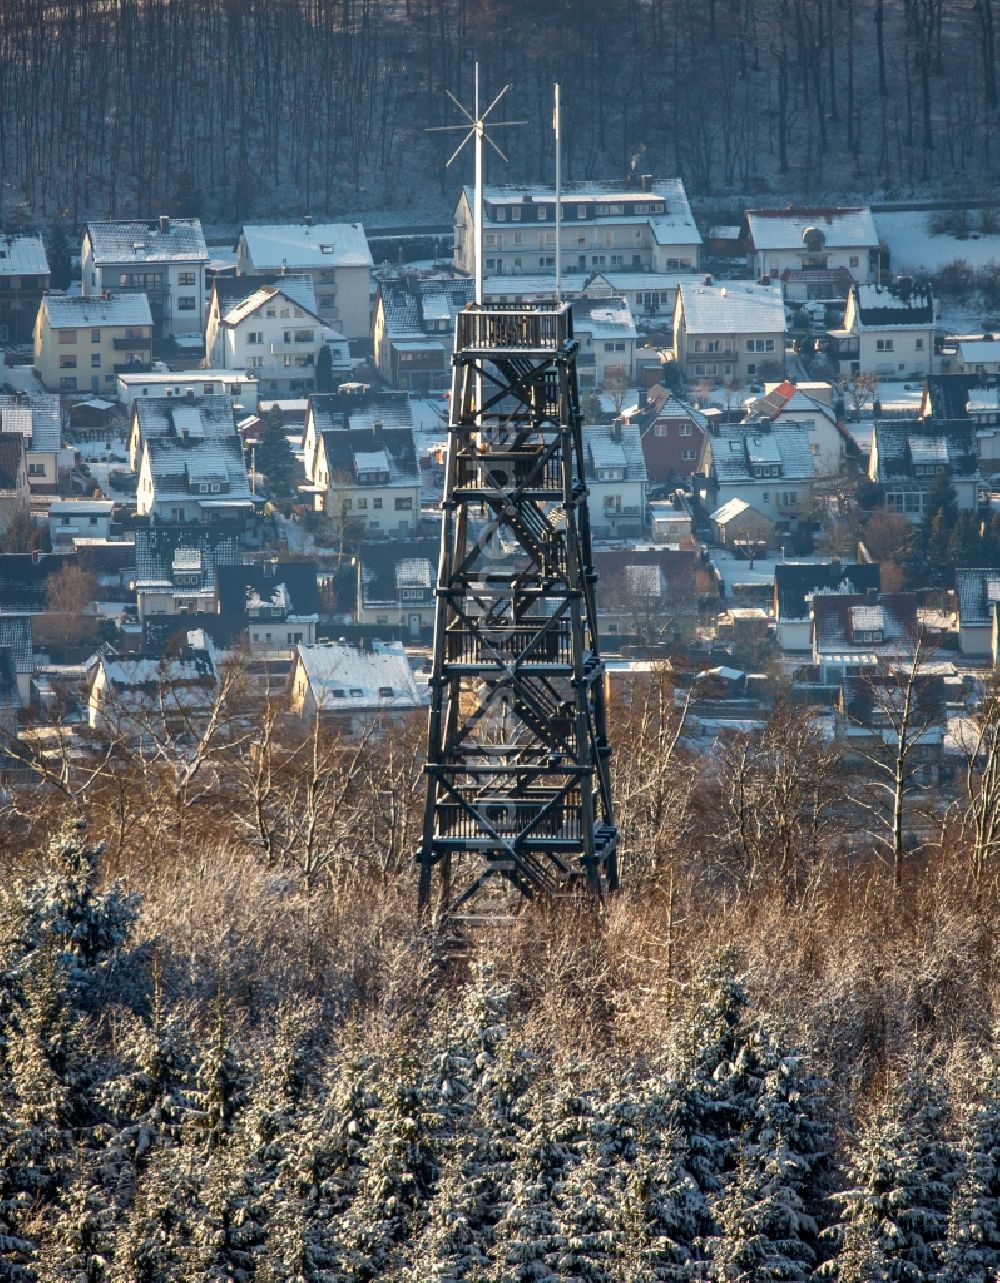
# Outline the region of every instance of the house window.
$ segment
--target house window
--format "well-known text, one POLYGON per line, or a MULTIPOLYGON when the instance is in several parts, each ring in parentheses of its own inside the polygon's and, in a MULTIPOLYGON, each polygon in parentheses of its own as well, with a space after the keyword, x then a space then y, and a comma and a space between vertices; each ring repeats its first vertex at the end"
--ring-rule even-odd
POLYGON ((100 329, 91 329, 91 342, 96 344, 100 343, 101 339, 101 333, 100 329))
POLYGON ((37 463, 28 463, 28 476, 44 476, 45 472, 44 465, 37 463))
POLYGON ((506 221, 506 209, 498 207, 495 211, 495 218, 497 222, 502 222, 506 221))
POLYGON ((67 369, 76 368, 77 364, 77 360, 75 355, 61 355, 59 359, 59 364, 61 369, 67 369))
POLYGON ((876 339, 876 352, 892 352, 894 349, 894 339, 879 338, 881 339, 876 339))
POLYGON ((367 497, 359 497, 357 501, 357 506, 359 510, 367 509, 368 505, 367 497))
POLYGON ((59 345, 74 345, 76 342, 76 329, 64 329, 59 331, 59 345))
POLYGON ((586 205, 577 205, 577 215, 578 219, 585 219, 587 215, 586 205))
POLYGON ((512 221, 521 221, 521 211, 520 207, 514 206, 511 211, 511 217, 512 221))
POLYGON ((77 378, 70 376, 60 378, 60 389, 66 391, 71 391, 76 390, 77 384, 77 378))
POLYGON ((746 352, 751 353, 775 352, 775 339, 759 339, 750 339, 746 341, 746 352))
POLYGON ((246 341, 248 345, 258 345, 263 344, 264 338, 262 331, 248 331, 246 341))
POLYGON ((101 353, 92 353, 91 358, 91 367, 99 369, 102 362, 101 353))
POLYGON ((924 348, 924 338, 916 338, 915 343, 915 349, 918 351, 922 351, 924 348))
POLYGON ((537 215, 538 221, 546 221, 548 216, 547 208, 543 205, 537 206, 537 215))
POLYGON ((178 311, 192 311, 196 310, 196 301, 195 296, 180 296, 178 299, 178 311))
POLYGON ((679 435, 682 436, 692 436, 692 428, 690 424, 682 424, 679 429, 679 435))
POLYGON ((683 457, 684 461, 693 461, 696 457, 696 452, 692 449, 683 450, 683 457))
POLYGON ((383 505, 383 501, 381 497, 374 497, 372 503, 373 509, 381 509, 383 505))
POLYGON ((654 430, 654 435, 661 438, 669 436, 669 427, 665 424, 656 424, 654 430))
POLYGON ((404 498, 396 497, 394 505, 396 511, 411 511, 413 507, 413 501, 411 497, 404 498))
POLYGON ((849 259, 849 264, 851 268, 855 268, 859 267, 860 260, 858 255, 851 255, 849 259))

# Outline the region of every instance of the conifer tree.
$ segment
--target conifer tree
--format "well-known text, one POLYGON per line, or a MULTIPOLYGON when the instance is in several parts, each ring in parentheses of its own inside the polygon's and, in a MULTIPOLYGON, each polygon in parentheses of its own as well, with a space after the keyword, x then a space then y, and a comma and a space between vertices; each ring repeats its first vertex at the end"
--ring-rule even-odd
POLYGON ((315 388, 318 393, 330 393, 335 391, 334 382, 332 354, 329 344, 325 343, 320 347, 317 357, 315 371, 315 388))
POLYGON ((963 1121, 958 1175, 949 1215, 946 1239, 941 1251, 940 1283, 993 1283, 1000 1274, 1000 1091, 1000 1072, 995 1061, 986 1067, 982 1097, 969 1108, 963 1121))
POLYGON ((73 1174, 46 1230, 39 1249, 36 1270, 37 1283, 103 1283, 107 1279, 115 1244, 114 1212, 101 1186, 93 1155, 84 1154, 74 1166, 73 1174))
POLYGON ((290 496, 298 479, 298 466, 285 431, 280 409, 275 405, 263 417, 263 434, 256 448, 255 468, 266 476, 271 497, 281 499, 290 496))

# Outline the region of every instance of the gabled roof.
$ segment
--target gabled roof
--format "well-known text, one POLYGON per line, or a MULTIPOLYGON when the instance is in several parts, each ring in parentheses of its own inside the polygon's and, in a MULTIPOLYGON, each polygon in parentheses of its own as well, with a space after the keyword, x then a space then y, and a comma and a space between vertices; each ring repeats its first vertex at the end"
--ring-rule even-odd
POLYGON ((231 564, 218 566, 216 573, 216 583, 219 613, 244 625, 250 616, 262 608, 272 607, 282 618, 315 616, 320 609, 316 562, 299 560, 283 562, 257 562, 247 565, 231 564))
POLYGON ((756 250, 796 250, 804 247, 804 234, 813 227, 823 234, 823 242, 827 248, 845 248, 878 249, 879 236, 869 207, 789 207, 785 209, 767 210, 747 210, 743 222, 743 235, 748 236, 756 250))
POLYGON ((780 480, 810 480, 815 474, 818 461, 811 451, 809 435, 796 426, 778 426, 768 431, 753 433, 744 425, 722 425, 715 436, 709 439, 715 476, 720 484, 732 485, 742 482, 764 484, 753 473, 753 464, 770 466, 777 464, 781 469, 780 480))
POLYGON ((597 468, 624 468, 624 481, 645 483, 648 479, 640 432, 637 426, 623 423, 620 428, 620 438, 616 442, 614 425, 588 425, 583 430, 585 469, 588 480, 597 481, 597 468))
POLYGON ((958 568, 954 574, 960 626, 980 626, 992 624, 996 605, 1000 600, 1000 568, 958 568))
POLYGON ((688 420, 703 431, 709 422, 704 414, 661 384, 656 384, 648 390, 649 417, 644 433, 658 420, 667 418, 688 420))
POLYGON ((856 284, 851 288, 854 295, 858 329, 864 331, 884 329, 925 329, 934 324, 934 300, 930 285, 882 285, 874 284, 856 284))
POLYGON ((258 312, 268 304, 280 304, 281 299, 310 315, 318 324, 324 324, 315 310, 316 305, 312 283, 297 282, 290 287, 284 284, 278 285, 262 285, 232 304, 221 316, 222 324, 230 327, 234 327, 258 312))
POLYGON ((360 472, 381 470, 358 466, 358 457, 384 452, 388 467, 389 485, 420 485, 420 476, 416 458, 412 426, 404 427, 334 427, 321 432, 332 485, 338 476, 346 478, 349 484, 358 484, 360 472))
POLYGON ((685 327, 688 334, 784 334, 786 325, 784 300, 780 285, 762 285, 743 282, 727 282, 724 286, 682 283, 678 287, 678 296, 682 302, 685 327))
POLYGON ((0 235, 0 276, 29 275, 48 275, 50 270, 43 241, 40 236, 24 235, 0 235))
POLYGON ((884 484, 900 478, 919 476, 913 470, 918 463, 948 463, 953 478, 973 479, 979 474, 975 438, 975 427, 971 420, 962 421, 929 419, 917 420, 876 420, 873 429, 872 452, 877 458, 877 476, 873 479, 884 484))
POLYGON ((133 404, 133 415, 143 441, 161 438, 181 439, 186 437, 203 441, 224 440, 231 436, 236 439, 234 410, 229 396, 220 394, 211 396, 137 398, 133 404))
POLYGON ((979 376, 972 374, 936 374, 928 376, 926 382, 926 408, 935 420, 957 420, 969 418, 968 402, 970 389, 979 382, 979 376))
POLYGON ((416 539, 407 541, 384 541, 362 544, 358 558, 361 601, 364 606, 391 605, 398 608, 401 602, 400 589, 404 587, 433 587, 436 582, 440 543, 438 539, 416 539), (422 582, 429 577, 428 586, 422 582))
POLYGON ((774 578, 777 613, 778 618, 791 619, 804 619, 808 617, 809 599, 814 594, 828 595, 832 593, 865 594, 871 589, 877 592, 880 587, 880 567, 876 564, 845 563, 836 560, 824 563, 783 562, 776 565, 774 578))
POLYGON ((288 269, 303 268, 372 267, 373 262, 362 225, 358 223, 287 224, 244 224, 240 232, 246 243, 248 254, 256 271, 279 270, 284 264, 288 269))
POLYGON ((25 440, 20 432, 0 431, 0 491, 16 490, 24 479, 25 459, 25 440))
MULTIPOLYGON (((612 584, 635 588, 642 586, 642 577, 635 574, 636 567, 653 568, 659 571, 661 584, 668 588, 672 585, 681 585, 692 590, 699 557, 695 550, 664 547, 649 548, 599 548, 594 551, 594 566, 598 576, 598 604, 602 593, 612 584)), ((645 583, 647 589, 652 585, 648 578, 645 583)))
POLYGON ((733 497, 710 514, 710 520, 715 524, 724 526, 748 511, 755 511, 748 502, 738 497, 733 497))
POLYGON ((51 553, 45 554, 15 553, 11 554, 0 554, 0 609, 7 611, 35 611, 43 609, 45 605, 48 577, 69 564, 76 564, 76 553, 51 553))
MULTIPOLYGON (((562 199, 567 204, 586 205, 590 217, 617 223, 625 222, 648 225, 656 241, 661 244, 702 244, 702 239, 695 222, 682 180, 678 178, 666 178, 653 182, 649 191, 624 184, 612 184, 596 181, 585 181, 562 184, 562 199), (596 214, 597 205, 618 203, 622 201, 637 202, 642 204, 663 203, 664 211, 660 214, 596 214)), ((549 185, 492 185, 484 188, 484 226, 495 226, 491 210, 497 206, 508 206, 530 202, 549 203, 554 209, 555 189, 549 185)), ((474 208, 473 189, 467 185, 463 191, 470 207, 474 208)))
POLYGON ((402 646, 377 646, 371 651, 364 651, 344 643, 297 646, 297 660, 306 674, 313 697, 321 712, 347 712, 382 709, 401 710, 418 708, 421 701, 408 660, 402 646))
POLYGON ((990 364, 1000 362, 1000 339, 981 337, 979 338, 962 338, 958 340, 957 345, 960 358, 964 364, 990 364))
POLYGON ((129 293, 87 297, 46 293, 43 297, 42 304, 46 311, 50 328, 57 329, 111 326, 153 326, 147 295, 139 293, 129 293))
POLYGON ((214 277, 212 295, 218 304, 220 317, 265 286, 276 286, 297 305, 315 313, 316 307, 314 280, 308 273, 302 274, 273 272, 241 275, 226 275, 214 277))
POLYGON ((814 594, 812 605, 814 624, 814 637, 817 649, 843 651, 859 650, 865 652, 880 649, 896 650, 905 647, 912 637, 917 624, 918 598, 916 593, 842 594, 814 594), (855 630, 883 628, 882 643, 855 638, 855 630), (878 617, 869 613, 855 614, 857 608, 879 609, 878 617))
POLYGON ((61 412, 59 396, 39 394, 0 395, 0 430, 7 432, 18 432, 25 437, 27 448, 39 451, 54 451, 59 449, 61 442, 61 412))
POLYGON ((465 278, 455 280, 423 279, 413 281, 387 280, 380 283, 379 292, 382 302, 385 330, 388 337, 395 340, 423 337, 430 324, 443 321, 452 322, 456 314, 471 301, 474 295, 474 280, 465 278))
POLYGON ((87 222, 86 233, 90 238, 95 260, 98 265, 125 263, 186 262, 208 262, 208 254, 200 219, 170 219, 147 221, 121 221, 87 222))
POLYGON ((622 296, 599 298, 585 298, 573 300, 571 306, 575 333, 586 333, 596 340, 636 340, 636 329, 628 302, 622 296))
POLYGON ((149 460, 149 471, 154 491, 154 500, 158 505, 174 500, 196 501, 210 506, 213 500, 226 504, 241 502, 251 505, 252 499, 241 442, 234 432, 231 437, 190 442, 167 437, 153 438, 145 442, 144 451, 149 460), (228 486, 228 490, 203 495, 191 490, 192 485, 217 484, 228 486))
POLYGON ((29 674, 33 671, 33 650, 31 617, 25 614, 0 614, 0 646, 9 652, 16 673, 29 674))
POLYGON ((820 414, 832 423, 836 423, 836 416, 831 406, 828 405, 798 388, 794 382, 785 380, 765 396, 755 401, 748 409, 748 414, 760 419, 774 420, 784 413, 820 414))
POLYGON ((198 553, 201 572, 200 589, 214 588, 217 567, 239 563, 242 558, 236 527, 222 523, 165 523, 137 526, 135 533, 136 582, 172 584, 179 551, 190 550, 198 553))

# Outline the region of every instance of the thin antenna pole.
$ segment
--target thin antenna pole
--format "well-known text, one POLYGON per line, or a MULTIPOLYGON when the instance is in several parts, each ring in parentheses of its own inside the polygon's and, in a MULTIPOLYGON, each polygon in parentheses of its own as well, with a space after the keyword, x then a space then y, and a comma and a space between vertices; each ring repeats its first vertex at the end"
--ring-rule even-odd
POLYGON ((483 189, 483 129, 484 123, 480 115, 479 61, 475 65, 475 222, 474 243, 475 265, 475 303, 482 306, 483 300, 483 220, 484 212, 483 189))
POLYGON ((561 199, 561 120, 560 87, 557 82, 554 86, 554 102, 553 125, 555 140, 555 299, 557 306, 561 304, 561 232, 562 222, 561 199))

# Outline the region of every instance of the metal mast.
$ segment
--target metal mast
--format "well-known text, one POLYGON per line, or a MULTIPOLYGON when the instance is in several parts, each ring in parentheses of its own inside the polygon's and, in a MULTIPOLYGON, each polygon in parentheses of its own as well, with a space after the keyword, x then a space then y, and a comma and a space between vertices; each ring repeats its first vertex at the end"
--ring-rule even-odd
POLYGON ((603 666, 598 651, 591 542, 576 369, 577 348, 569 306, 503 310, 473 304, 457 316, 431 691, 427 763, 428 787, 419 864, 419 907, 437 921, 458 926, 505 916, 520 897, 586 887, 598 898, 617 887, 616 836, 610 788, 603 666))

